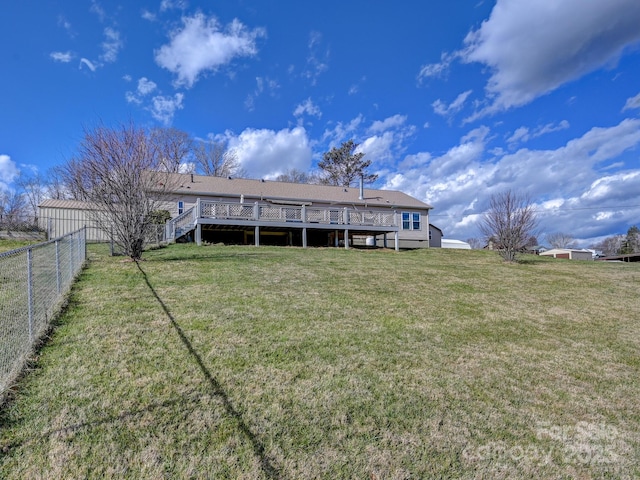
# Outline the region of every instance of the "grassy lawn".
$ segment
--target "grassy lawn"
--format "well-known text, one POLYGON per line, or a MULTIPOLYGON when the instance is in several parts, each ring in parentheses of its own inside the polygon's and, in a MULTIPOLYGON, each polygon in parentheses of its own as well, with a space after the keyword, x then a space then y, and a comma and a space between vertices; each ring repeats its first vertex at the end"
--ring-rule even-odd
POLYGON ((44 240, 34 240, 12 239, 0 238, 0 253, 24 247, 35 243, 39 243, 44 240))
POLYGON ((473 251, 438 250, 401 252, 356 250, 174 245, 147 253, 140 265, 107 256, 102 246, 90 249, 90 264, 71 294, 70 306, 29 374, 20 382, 14 400, 2 409, 0 436, 0 478, 347 478, 370 479, 413 478, 639 478, 640 466, 640 265, 575 262, 531 257, 516 265, 503 263, 496 254, 473 251))

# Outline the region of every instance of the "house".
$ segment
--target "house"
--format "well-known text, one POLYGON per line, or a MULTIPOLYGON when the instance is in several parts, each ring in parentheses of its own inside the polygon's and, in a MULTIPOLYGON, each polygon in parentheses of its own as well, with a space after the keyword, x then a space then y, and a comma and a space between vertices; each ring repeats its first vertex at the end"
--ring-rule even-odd
MULTIPOLYGON (((174 174, 170 180, 175 187, 170 196, 163 199, 163 207, 171 213, 171 219, 167 225, 167 237, 172 240, 191 239, 197 242, 216 242, 259 245, 263 244, 307 246, 348 246, 360 243, 365 245, 365 239, 373 237, 375 244, 391 248, 420 248, 429 246, 429 212, 432 207, 402 192, 349 187, 301 184, 227 177, 217 177, 186 174, 174 174)), ((58 236, 81 226, 78 219, 87 219, 86 213, 80 213, 86 205, 75 205, 81 202, 47 200, 40 205, 41 220, 52 236, 58 236)))
POLYGON ((577 249, 561 248, 559 249, 552 249, 539 253, 540 256, 551 256, 554 258, 564 259, 579 260, 593 260, 593 254, 591 250, 577 249))

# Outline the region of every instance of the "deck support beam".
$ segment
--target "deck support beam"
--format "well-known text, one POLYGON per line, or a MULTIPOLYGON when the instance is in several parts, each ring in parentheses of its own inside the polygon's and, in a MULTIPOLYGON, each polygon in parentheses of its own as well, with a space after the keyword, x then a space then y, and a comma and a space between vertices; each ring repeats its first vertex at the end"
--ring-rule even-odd
POLYGON ((302 246, 303 248, 307 248, 307 228, 303 228, 302 231, 302 246))
POLYGON ((255 226, 255 231, 254 235, 255 245, 256 247, 260 246, 260 228, 259 226, 255 226))
POLYGON ((394 232, 395 247, 395 251, 399 251, 399 232, 397 231, 394 232))
POLYGON ((346 229, 344 231, 344 243, 345 249, 349 250, 349 231, 350 230, 346 229))
POLYGON ((202 226, 199 222, 196 226, 195 233, 195 240, 197 245, 200 246, 202 245, 202 226))

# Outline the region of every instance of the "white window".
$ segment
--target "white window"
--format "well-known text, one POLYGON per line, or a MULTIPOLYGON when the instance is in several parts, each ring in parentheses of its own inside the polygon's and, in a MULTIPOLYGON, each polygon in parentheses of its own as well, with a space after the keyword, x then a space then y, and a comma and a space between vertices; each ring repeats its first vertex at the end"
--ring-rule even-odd
POLYGON ((184 202, 182 201, 178 201, 178 215, 182 214, 184 211, 184 202))
POLYGON ((402 230, 421 230, 421 214, 417 212, 402 212, 402 230))

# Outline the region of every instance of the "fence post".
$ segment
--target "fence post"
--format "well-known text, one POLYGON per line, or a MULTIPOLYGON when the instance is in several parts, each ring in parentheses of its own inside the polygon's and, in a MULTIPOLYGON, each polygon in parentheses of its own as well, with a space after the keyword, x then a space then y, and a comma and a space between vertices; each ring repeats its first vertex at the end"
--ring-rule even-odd
POLYGON ((27 252, 27 284, 28 306, 28 319, 29 339, 30 343, 33 343, 33 291, 32 268, 32 249, 28 247, 27 252))
POLYGON ((72 232, 70 235, 69 251, 70 261, 70 278, 72 279, 74 275, 74 244, 73 246, 74 239, 74 235, 72 232))
POLYGON ((55 247, 56 269, 56 277, 57 293, 60 294, 61 292, 61 279, 60 256, 60 252, 59 241, 57 238, 55 241, 55 247))

